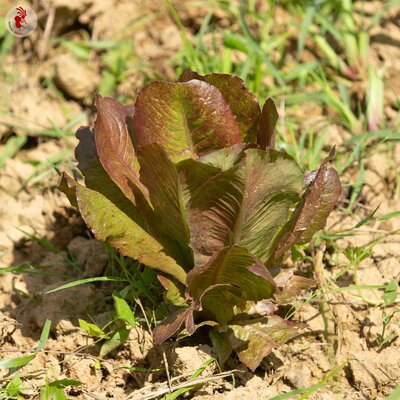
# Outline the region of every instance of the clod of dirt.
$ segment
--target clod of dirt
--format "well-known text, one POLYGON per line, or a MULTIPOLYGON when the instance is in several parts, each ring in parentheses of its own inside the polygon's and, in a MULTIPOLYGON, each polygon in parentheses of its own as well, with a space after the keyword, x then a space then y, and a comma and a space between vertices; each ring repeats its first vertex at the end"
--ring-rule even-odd
POLYGON ((304 321, 308 326, 311 332, 317 333, 318 332, 323 332, 324 328, 324 321, 322 316, 319 310, 315 307, 309 304, 307 304, 301 309, 300 313, 302 321, 304 321))
POLYGON ((368 160, 367 165, 369 169, 375 171, 379 176, 383 178, 391 176, 393 172, 393 167, 394 167, 393 163, 391 159, 387 157, 387 154, 375 153, 376 154, 372 154, 368 160))
POLYGON ((398 259, 394 257, 390 257, 381 261, 378 266, 379 270, 381 274, 389 279, 391 278, 396 279, 400 279, 400 263, 398 259))
MULTIPOLYGON (((206 345, 199 345, 201 346, 188 347, 190 346, 185 347, 175 348, 168 360, 169 364, 174 368, 175 375, 182 375, 193 372, 197 369, 207 360, 212 356, 212 352, 210 346, 206 345)), ((211 375, 214 369, 212 366, 209 366, 203 373, 207 375, 211 375)))
POLYGON ((387 242, 378 243, 373 249, 373 254, 375 257, 379 257, 383 258, 391 256, 396 257, 400 257, 400 248, 399 243, 400 239, 400 235, 398 234, 394 235, 394 234, 389 237, 387 242))
POLYGON ((74 355, 65 355, 64 360, 64 368, 68 370, 68 374, 70 379, 78 380, 85 383, 85 387, 90 391, 99 387, 103 377, 100 369, 96 368, 95 360, 91 358, 84 358, 74 355))
POLYGON ((29 134, 31 136, 43 131, 53 129, 54 126, 63 127, 68 121, 68 119, 78 114, 80 110, 79 106, 71 102, 64 102, 63 104, 58 100, 50 97, 48 92, 42 89, 37 82, 33 82, 23 78, 20 83, 13 85, 8 96, 8 109, 9 113, 4 113, 0 114, 0 125, 12 126, 12 130, 21 135, 29 134))
POLYGON ((290 370, 286 372, 284 376, 287 382, 296 389, 304 387, 311 386, 311 370, 305 365, 299 364, 295 364, 290 370))
POLYGON ((88 24, 92 29, 92 37, 97 40, 116 40, 121 39, 128 29, 132 27, 134 21, 139 19, 144 14, 143 5, 138 2, 127 0, 118 1, 118 2, 106 0, 95 0, 79 17, 79 21, 84 24, 88 24))
POLYGON ((364 351, 355 353, 349 363, 349 366, 355 383, 360 390, 364 393, 368 393, 371 399, 376 399, 379 392, 384 395, 389 395, 400 381, 400 350, 394 346, 383 350, 380 354, 372 351, 364 351))
POLYGON ((15 320, 7 317, 0 311, 0 345, 4 344, 9 338, 15 330, 18 324, 15 320))
POLYGON ((83 100, 91 96, 94 92, 99 83, 99 74, 95 71, 85 66, 79 62, 70 54, 64 54, 56 58, 55 65, 55 82, 60 89, 69 96, 75 99, 83 100))
POLYGON ((289 386, 285 385, 281 382, 279 382, 275 385, 271 386, 270 382, 263 380, 261 377, 255 376, 252 379, 248 380, 245 386, 239 387, 228 392, 222 394, 220 393, 206 396, 202 395, 194 397, 193 396, 193 400, 241 400, 245 399, 250 400, 264 400, 291 390, 289 386))
POLYGON ((128 340, 128 344, 131 356, 134 361, 143 360, 154 346, 152 336, 150 333, 143 329, 139 326, 137 326, 131 330, 128 340))
POLYGON ((106 252, 103 244, 95 240, 91 240, 78 236, 71 241, 68 246, 68 250, 74 255, 75 259, 74 261, 82 268, 83 273, 83 277, 97 276, 101 276, 106 265, 108 261, 108 256, 106 252))
POLYGON ((5 194, 14 195, 19 191, 24 180, 32 174, 34 170, 34 167, 17 159, 8 159, 1 173, 0 189, 1 195, 5 194))

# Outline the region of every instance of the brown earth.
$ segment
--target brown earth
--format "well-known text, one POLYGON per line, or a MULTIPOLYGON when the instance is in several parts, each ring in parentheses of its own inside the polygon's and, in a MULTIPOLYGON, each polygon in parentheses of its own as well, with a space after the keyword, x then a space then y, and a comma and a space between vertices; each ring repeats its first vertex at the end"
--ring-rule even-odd
MULTIPOLYGON (((76 212, 56 189, 58 176, 47 167, 38 173, 34 166, 75 146, 75 138, 51 139, 35 136, 32 132, 51 128, 49 117, 56 126, 64 126, 71 117, 84 113, 91 121, 93 96, 99 83, 99 72, 104 66, 99 59, 79 63, 63 48, 53 46, 40 31, 7 57, 4 68, 20 78, 14 82, 0 82, 0 90, 6 93, 0 105, 10 112, 0 115, 0 151, 9 136, 28 134, 30 138, 26 146, 12 159, 8 159, 0 173, 0 259, 3 267, 28 263, 41 266, 43 274, 0 274, 0 360, 27 354, 34 349, 46 319, 52 320, 51 335, 43 352, 19 372, 26 388, 36 388, 50 381, 66 377, 82 381, 84 385, 67 391, 69 397, 79 399, 152 399, 167 394, 169 389, 164 367, 169 364, 173 386, 182 383, 213 354, 209 346, 185 339, 155 349, 146 326, 139 325, 130 334, 128 342, 104 358, 99 357, 99 345, 79 328, 78 318, 107 322, 112 308, 112 284, 88 284, 51 294, 45 292, 70 281, 104 274, 109 259, 103 245, 94 241, 76 212), (60 250, 53 251, 33 241, 22 231, 44 237, 60 250), (130 366, 164 370, 160 372, 134 372, 123 367, 130 366), (58 90, 42 85, 49 77, 53 79, 58 90), (62 92, 68 100, 60 99, 58 91, 62 92), (40 62, 30 63, 39 54, 40 62), (71 259, 75 260, 78 270, 72 266, 71 259)), ((382 346, 378 346, 385 315, 398 310, 398 303, 387 309, 382 308, 382 290, 363 291, 363 299, 356 290, 329 294, 324 300, 312 301, 300 309, 294 318, 308 323, 309 330, 303 335, 272 352, 253 375, 233 358, 227 362, 228 374, 221 374, 212 363, 199 378, 208 382, 195 388, 191 393, 193 399, 213 400, 266 399, 291 390, 315 385, 336 368, 337 372, 327 385, 311 395, 309 399, 384 399, 400 382, 400 313, 395 314, 385 333, 392 339, 382 346)), ((161 5, 138 1, 86 0, 41 2, 40 25, 45 26, 52 9, 56 16, 51 31, 52 36, 64 34, 73 39, 82 38, 84 24, 96 40, 114 40, 129 36, 134 38, 136 58, 147 65, 130 72, 124 81, 118 84, 117 92, 131 100, 143 84, 146 75, 175 79, 175 73, 169 60, 181 47, 179 32, 161 5)), ((386 237, 373 247, 370 255, 357 267, 357 284, 362 285, 382 285, 400 277, 400 217, 362 226, 356 233, 312 249, 309 261, 296 261, 296 266, 308 270, 314 266, 314 273, 322 286, 349 263, 342 251, 335 252, 334 248, 364 247, 385 233, 386 237)), ((326 230, 331 233, 353 228, 358 221, 380 205, 377 216, 399 210, 400 143, 390 153, 384 145, 367 152, 365 160, 365 183, 361 190, 357 216, 350 216, 337 209, 330 217, 326 230)), ((393 104, 398 98, 398 78, 400 71, 400 10, 391 13, 373 33, 371 62, 386 66, 385 116, 392 126, 399 120, 393 104)), ((176 6, 185 25, 193 33, 200 25, 207 9, 184 2, 176 6)), ((352 134, 332 124, 326 137, 340 147, 352 134)), ((217 10, 214 18, 221 27, 236 27, 231 14, 217 10)), ((344 183, 353 183, 358 170, 350 168, 342 178, 344 183)), ((321 118, 325 110, 311 105, 307 117, 321 118)), ((355 272, 351 270, 339 280, 345 287, 353 282, 355 272)), ((380 2, 367 2, 371 10, 376 10, 380 2)), ((70 157, 69 152, 61 166, 67 168, 70 157)), ((0 370, 0 381, 7 377, 7 370, 0 370)), ((26 390, 26 399, 33 393, 26 390)), ((10 3, 0 7, 8 10, 10 3)))

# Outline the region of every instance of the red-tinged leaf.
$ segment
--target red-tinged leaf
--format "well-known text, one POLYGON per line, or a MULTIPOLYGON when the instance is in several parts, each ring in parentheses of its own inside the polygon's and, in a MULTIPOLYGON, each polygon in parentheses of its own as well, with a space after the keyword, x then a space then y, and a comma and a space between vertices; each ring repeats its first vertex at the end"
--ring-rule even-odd
POLYGON ((215 285, 207 289, 206 293, 203 294, 201 298, 202 316, 207 319, 217 320, 219 325, 224 326, 234 317, 237 309, 239 308, 244 309, 246 301, 244 297, 241 289, 235 286, 227 284, 222 285, 215 285))
POLYGON ((325 171, 323 183, 324 187, 322 191, 317 213, 316 212, 309 226, 302 234, 298 243, 301 244, 309 242, 314 234, 325 226, 328 217, 337 203, 342 191, 340 179, 337 172, 334 168, 330 168, 325 171))
POLYGON ((251 370, 254 372, 264 358, 270 353, 272 349, 279 347, 279 344, 273 340, 270 336, 259 329, 250 328, 246 329, 246 327, 242 326, 233 325, 233 335, 230 336, 231 345, 234 351, 238 354, 239 360, 251 370))
POLYGON ((126 120, 134 114, 134 108, 132 105, 128 106, 123 106, 112 98, 97 96, 95 103, 97 110, 97 117, 94 124, 95 132, 95 141, 98 156, 103 167, 110 177, 121 190, 124 194, 133 204, 137 203, 136 198, 139 192, 143 196, 147 197, 147 189, 140 183, 137 162, 133 145, 127 127, 126 120))
POLYGON ((227 322, 225 317, 222 322, 219 312, 224 308, 233 309, 237 300, 234 292, 235 298, 231 297, 233 301, 228 301, 224 292, 230 292, 230 288, 216 288, 210 291, 209 288, 218 285, 229 285, 240 290, 239 294, 242 301, 251 300, 259 300, 271 297, 275 289, 275 284, 269 272, 263 264, 253 256, 244 248, 236 246, 229 248, 225 248, 220 251, 205 264, 200 266, 196 266, 187 276, 188 293, 196 300, 201 299, 202 308, 207 312, 213 314, 218 318, 217 321, 222 324, 227 322))
POLYGON ((156 344, 160 344, 175 334, 184 325, 189 334, 193 334, 196 328, 194 322, 193 313, 196 308, 196 304, 192 304, 192 305, 186 308, 182 308, 178 310, 169 316, 159 325, 153 330, 153 334, 154 340, 156 344))
POLYGON ((277 310, 277 306, 268 299, 257 301, 246 301, 245 306, 242 310, 240 307, 236 307, 235 314, 238 315, 243 314, 247 315, 270 316, 274 314, 277 310))
POLYGON ((161 275, 158 275, 157 278, 163 287, 166 291, 164 295, 164 299, 174 306, 179 307, 187 307, 188 305, 185 299, 184 300, 184 296, 185 286, 180 283, 161 275))
POLYGON ((200 75, 195 72, 188 71, 183 73, 179 79, 180 82, 185 82, 194 79, 204 81, 214 86, 219 90, 230 107, 231 111, 236 117, 238 123, 242 138, 244 142, 256 142, 258 123, 261 112, 257 98, 245 87, 243 80, 236 76, 227 74, 220 74, 214 73, 203 76, 200 75))
POLYGON ((229 327, 231 330, 230 340, 233 348, 240 358, 238 359, 254 372, 261 362, 264 357, 268 355, 273 348, 275 348, 298 335, 305 325, 301 323, 297 323, 285 320, 275 315, 267 317, 263 317, 251 320, 243 320, 230 324, 229 327))
POLYGON ((186 221, 186 211, 184 207, 184 200, 176 168, 166 153, 157 143, 142 147, 137 154, 140 166, 140 177, 141 181, 146 187, 149 193, 149 196, 154 209, 154 223, 158 225, 158 229, 169 242, 168 248, 173 250, 174 257, 185 270, 190 270, 193 266, 193 257, 191 249, 189 247, 190 233, 186 221))
POLYGON ((131 135, 138 149, 153 143, 159 143, 169 155, 175 160, 193 157, 215 150, 236 144, 241 142, 240 132, 238 124, 227 103, 218 89, 211 85, 199 80, 192 80, 188 82, 174 83, 154 82, 145 87, 138 95, 135 105, 135 112, 132 119, 131 135))
MULTIPOLYGON (((170 238, 175 236, 165 228, 169 226, 170 219, 166 219, 166 223, 159 225, 160 217, 159 213, 155 213, 147 200, 141 192, 132 186, 135 193, 136 206, 126 197, 104 169, 98 158, 94 134, 89 128, 80 128, 76 136, 80 140, 75 152, 78 162, 78 166, 85 178, 85 182, 87 187, 96 191, 103 195, 125 213, 147 232, 162 244, 168 254, 177 260, 178 264, 186 265, 191 265, 192 263, 190 255, 183 259, 183 253, 177 241, 170 238)), ((142 170, 145 183, 150 180, 152 191, 152 200, 159 206, 160 200, 157 203, 156 195, 160 196, 159 189, 155 195, 154 187, 168 187, 168 181, 164 177, 159 180, 160 176, 149 178, 154 172, 149 170, 149 166, 146 160, 152 156, 146 157, 147 152, 144 152, 142 170)), ((161 159, 155 166, 167 176, 167 166, 171 166, 172 163, 168 160, 161 159)), ((167 205, 172 207, 172 203, 169 197, 167 205)), ((174 219, 175 225, 180 222, 174 219)), ((188 246, 186 245, 187 252, 188 254, 188 246)), ((161 218, 165 220, 165 216, 161 218)))
POLYGON ((268 147, 273 148, 275 147, 276 136, 275 127, 279 116, 273 100, 269 98, 266 101, 263 107, 260 119, 258 135, 257 136, 257 142, 263 150, 268 147))
POLYGON ((291 157, 285 153, 272 150, 264 151, 256 149, 246 149, 243 161, 237 165, 212 177, 192 193, 189 204, 188 219, 191 232, 191 246, 195 252, 195 259, 197 264, 204 262, 214 253, 223 247, 236 244, 245 247, 263 262, 267 262, 272 257, 274 239, 288 219, 289 208, 298 201, 299 194, 303 187, 303 174, 301 170, 291 157))
MULTIPOLYGON (((297 207, 290 220, 280 233, 281 237, 275 251, 275 258, 280 256, 295 244, 308 242, 316 232, 325 226, 327 218, 336 204, 341 193, 341 184, 336 170, 332 168, 327 169, 329 161, 334 157, 335 152, 334 147, 322 163, 313 180, 307 190, 302 200, 297 207)), ((312 178, 311 174, 308 179, 312 178)))
POLYGON ((66 195, 70 203, 73 207, 78 208, 78 204, 76 198, 76 191, 74 187, 69 185, 68 183, 68 179, 66 174, 62 174, 60 180, 58 184, 58 189, 66 195))
POLYGON ((212 255, 224 247, 234 244, 233 237, 233 233, 234 225, 240 213, 240 208, 243 197, 245 182, 238 172, 238 167, 233 167, 214 176, 196 189, 191 195, 188 205, 188 221, 191 233, 191 238, 190 245, 194 251, 195 261, 197 265, 205 263, 212 255))
POLYGON ((155 238, 151 236, 134 221, 125 211, 102 194, 80 185, 65 174, 69 188, 75 191, 79 209, 83 218, 98 240, 105 241, 117 249, 124 255, 131 257, 148 266, 159 270, 170 275, 184 284, 186 277, 186 273, 166 252, 164 248, 155 238))
POLYGON ((293 270, 284 270, 277 275, 274 279, 278 288, 274 295, 275 300, 279 304, 287 304, 294 300, 301 294, 303 290, 308 289, 316 285, 317 282, 315 280, 303 277, 298 275, 294 275, 293 270))
POLYGON ((147 224, 145 220, 151 218, 152 210, 149 204, 140 191, 135 191, 137 207, 129 200, 111 178, 102 165, 98 156, 97 151, 94 132, 86 127, 82 127, 77 130, 76 137, 80 141, 75 151, 75 156, 78 162, 77 166, 85 178, 85 184, 87 188, 97 191, 103 195, 131 218, 144 229, 147 224))

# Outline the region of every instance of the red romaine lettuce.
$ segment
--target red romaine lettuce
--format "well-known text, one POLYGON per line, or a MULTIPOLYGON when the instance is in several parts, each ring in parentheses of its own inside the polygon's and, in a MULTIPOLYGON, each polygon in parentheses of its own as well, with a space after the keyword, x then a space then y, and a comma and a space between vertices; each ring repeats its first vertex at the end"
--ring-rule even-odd
POLYGON ((83 218, 98 240, 106 241, 125 255, 159 271, 159 280, 166 290, 165 299, 178 309, 154 330, 155 342, 160 343, 184 327, 190 335, 201 325, 210 325, 210 336, 220 360, 224 361, 234 350, 241 361, 254 370, 271 349, 297 335, 303 325, 285 320, 274 314, 277 305, 287 303, 303 289, 313 284, 312 280, 282 273, 273 278, 270 271, 279 257, 294 245, 309 242, 314 233, 323 227, 341 192, 341 185, 336 171, 328 166, 334 151, 324 160, 319 170, 306 175, 289 154, 275 149, 275 130, 278 114, 272 99, 268 99, 261 110, 257 100, 238 77, 221 74, 200 75, 187 71, 176 83, 152 82, 140 92, 134 105, 124 106, 110 98, 96 97, 97 114, 94 129, 80 128, 76 134, 79 141, 76 151, 78 166, 85 180, 85 187, 64 173, 60 187, 79 210, 83 218))

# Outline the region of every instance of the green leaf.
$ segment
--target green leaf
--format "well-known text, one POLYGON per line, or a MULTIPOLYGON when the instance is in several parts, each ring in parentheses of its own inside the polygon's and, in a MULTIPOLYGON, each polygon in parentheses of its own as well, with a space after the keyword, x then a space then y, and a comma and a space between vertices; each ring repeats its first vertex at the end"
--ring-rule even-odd
POLYGON ((230 340, 234 350, 237 352, 240 361, 254 372, 264 357, 268 355, 272 349, 284 343, 299 334, 300 329, 304 328, 304 324, 291 322, 274 315, 275 316, 263 317, 252 320, 245 320, 233 323, 228 326, 231 330, 230 340))
POLYGON ((64 174, 62 174, 57 187, 60 191, 64 193, 73 207, 78 208, 78 204, 76 198, 76 192, 74 188, 69 186, 67 176, 64 174))
POLYGON ((183 73, 179 79, 180 82, 185 82, 194 79, 200 80, 209 83, 219 90, 228 104, 238 123, 242 138, 244 142, 256 142, 258 122, 261 114, 260 107, 257 99, 244 85, 243 80, 236 76, 227 74, 222 74, 214 73, 203 76, 200 75, 195 72, 188 71, 183 73))
MULTIPOLYGON (((280 256, 295 244, 300 244, 309 242, 314 234, 325 226, 327 218, 337 202, 342 190, 338 174, 335 169, 331 168, 327 169, 328 163, 334 156, 334 147, 325 159, 316 173, 302 200, 297 207, 288 223, 282 230, 280 239, 275 252, 275 258, 280 256)), ((313 174, 311 173, 311 180, 313 174)))
POLYGON ((61 380, 56 380, 52 382, 48 383, 40 388, 40 400, 67 400, 64 393, 64 389, 69 386, 78 387, 83 384, 80 381, 71 379, 59 379, 61 380))
POLYGON ((184 201, 176 167, 171 161, 165 151, 157 144, 152 144, 143 147, 138 152, 138 156, 140 167, 140 176, 141 180, 148 190, 151 202, 154 208, 154 225, 158 227, 158 231, 163 233, 164 237, 169 238, 169 243, 168 248, 173 252, 174 256, 178 263, 188 270, 193 267, 193 257, 189 245, 190 234, 186 221, 186 211, 184 208, 184 201), (162 220, 162 225, 157 222, 162 220))
POLYGON ((13 378, 9 381, 5 389, 6 389, 6 393, 10 396, 18 396, 23 388, 23 384, 19 374, 18 371, 13 378))
POLYGON ((228 334, 225 332, 219 332, 215 329, 209 330, 210 339, 212 343, 214 351, 217 357, 219 365, 222 367, 228 359, 231 354, 233 350, 232 346, 229 340, 228 334))
POLYGON ((1 360, 0 363, 0 368, 6 368, 8 369, 21 367, 26 365, 32 360, 36 357, 36 354, 31 354, 33 355, 19 357, 11 359, 1 360))
POLYGON ((117 317, 125 322, 130 325, 131 328, 134 328, 136 325, 136 319, 130 307, 126 301, 126 300, 114 294, 111 296, 113 296, 117 317))
POLYGON ((106 338, 107 336, 103 330, 95 324, 89 323, 87 321, 80 319, 78 319, 79 324, 80 328, 86 332, 89 336, 101 338, 106 338))
POLYGON ((135 112, 132 119, 131 136, 138 149, 153 143, 159 143, 170 156, 175 160, 193 157, 221 148, 233 145, 241 142, 240 131, 235 117, 220 91, 215 87, 205 82, 197 80, 186 82, 171 83, 163 82, 153 82, 139 92, 135 105, 135 112))
POLYGON ((188 275, 187 279, 188 291, 193 298, 200 301, 203 309, 207 312, 213 314, 219 323, 223 324, 227 322, 234 311, 224 311, 225 309, 232 310, 235 305, 238 301, 236 295, 239 289, 239 301, 252 300, 259 300, 271 297, 275 289, 275 284, 269 272, 263 264, 248 252, 245 248, 236 246, 228 248, 224 248, 211 258, 208 263, 195 267, 188 275), (226 292, 231 290, 225 287, 223 291, 219 286, 233 286, 232 296, 229 300, 226 296, 226 292))
POLYGON ((275 147, 275 127, 279 116, 275 105, 272 99, 268 98, 263 107, 260 119, 259 130, 257 136, 257 142, 263 150, 268 147, 273 148, 275 147))
POLYGON ((242 169, 245 182, 245 189, 240 214, 233 231, 235 242, 245 247, 263 262, 267 262, 272 254, 272 241, 288 218, 289 208, 298 200, 298 196, 303 187, 303 173, 292 157, 285 153, 271 150, 265 152, 254 149, 248 149, 246 155, 242 169))
POLYGON ((397 298, 398 283, 395 279, 391 281, 390 281, 385 288, 384 293, 383 300, 386 307, 395 303, 397 298))
POLYGON ((234 166, 239 164, 245 156, 245 150, 252 147, 257 147, 257 144, 237 144, 233 146, 211 152, 206 155, 199 158, 199 161, 202 163, 208 164, 217 168, 222 171, 225 171, 234 166))
POLYGON ((186 301, 183 296, 185 288, 183 285, 178 282, 175 282, 163 276, 159 275, 157 277, 160 282, 166 291, 164 295, 164 299, 174 306, 179 307, 187 307, 188 305, 186 301))
POLYGON ((48 386, 53 387, 64 388, 68 386, 78 387, 79 386, 83 384, 81 381, 70 379, 59 379, 61 380, 56 380, 47 384, 48 386))
POLYGON ((285 153, 272 150, 264 151, 256 149, 247 149, 242 163, 218 174, 209 179, 192 193, 189 205, 188 217, 191 234, 191 246, 195 252, 196 263, 205 263, 210 256, 223 247, 236 244, 244 247, 263 262, 267 262, 272 255, 274 238, 288 219, 289 209, 298 199, 299 193, 303 187, 303 173, 291 157, 285 153))
POLYGON ((99 356, 101 358, 103 358, 112 351, 114 350, 127 341, 129 336, 130 330, 131 329, 121 328, 112 333, 109 339, 105 341, 101 348, 99 356))
POLYGON ((124 255, 131 257, 148 266, 157 269, 171 275, 181 282, 185 282, 186 274, 184 270, 177 264, 173 258, 166 254, 165 250, 161 244, 138 225, 121 209, 100 193, 80 185, 71 178, 66 175, 69 187, 74 188, 76 192, 79 208, 83 218, 88 226, 93 232, 97 239, 105 241, 117 249, 124 255))
POLYGON ((188 208, 188 204, 192 196, 200 186, 207 183, 207 181, 224 171, 225 171, 239 164, 243 159, 245 155, 244 151, 253 146, 250 144, 239 144, 211 152, 206 155, 201 157, 197 160, 189 159, 184 160, 176 164, 180 181, 185 208, 188 208))
POLYGON ((65 396, 64 391, 62 388, 53 387, 49 386, 42 386, 40 390, 40 395, 39 400, 68 400, 65 396))
POLYGON ((208 180, 221 172, 220 168, 212 166, 202 162, 191 159, 187 159, 180 162, 175 165, 177 169, 181 188, 182 192, 182 196, 184 204, 185 209, 188 209, 188 204, 193 194, 198 188, 200 186, 206 183, 208 180))
POLYGON ((40 338, 38 345, 35 351, 35 353, 37 353, 41 351, 44 347, 48 338, 50 331, 51 325, 51 321, 47 319, 45 322, 40 338))

